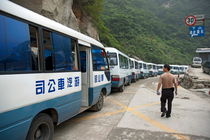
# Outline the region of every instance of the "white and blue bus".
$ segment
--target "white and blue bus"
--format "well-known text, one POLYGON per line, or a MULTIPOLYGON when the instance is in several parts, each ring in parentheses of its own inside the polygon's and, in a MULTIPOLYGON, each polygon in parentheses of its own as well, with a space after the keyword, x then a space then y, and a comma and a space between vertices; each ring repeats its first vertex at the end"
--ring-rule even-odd
POLYGON ((139 61, 139 66, 140 64, 139 68, 140 66, 140 78, 144 78, 143 79, 148 77, 149 75, 149 73, 146 62, 142 61, 139 61))
POLYGON ((170 72, 173 74, 179 74, 179 66, 177 65, 171 65, 170 64, 171 68, 170 72))
POLYGON ((149 72, 148 67, 146 62, 143 62, 143 70, 145 78, 148 78, 149 76, 149 72))
POLYGON ((158 74, 159 75, 163 74, 164 73, 163 70, 164 64, 157 64, 158 74))
POLYGON ((40 139, 49 140, 53 138, 54 126, 74 116, 87 109, 91 109, 95 111, 99 111, 103 108, 104 96, 109 94, 111 90, 110 71, 105 51, 103 45, 99 42, 89 37, 60 24, 24 8, 7 0, 1 0, 0 5, 0 90, 0 140, 36 140, 40 139))
POLYGON ((153 63, 147 63, 149 73, 149 77, 151 77, 155 76, 155 72, 153 68, 153 63))
POLYGON ((106 47, 105 49, 107 53, 107 55, 109 59, 110 68, 112 83, 112 88, 118 89, 121 92, 123 92, 126 85, 129 85, 131 82, 131 72, 129 62, 129 57, 115 48, 110 47, 106 47))
POLYGON ((145 75, 143 65, 143 61, 138 61, 139 68, 140 72, 140 78, 143 79, 145 78, 145 75))
POLYGON ((132 82, 136 82, 139 78, 139 75, 140 71, 138 67, 139 67, 138 62, 139 61, 133 58, 130 58, 130 63, 131 69, 130 67, 131 72, 132 78, 131 77, 132 82))
POLYGON ((157 76, 158 74, 157 64, 155 64, 153 63, 154 76, 157 76))

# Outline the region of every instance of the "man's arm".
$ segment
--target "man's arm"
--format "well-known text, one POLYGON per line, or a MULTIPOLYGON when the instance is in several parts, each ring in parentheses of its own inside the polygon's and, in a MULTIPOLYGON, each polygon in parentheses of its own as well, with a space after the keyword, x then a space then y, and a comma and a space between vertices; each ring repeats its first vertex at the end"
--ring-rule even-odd
POLYGON ((162 83, 162 77, 160 75, 159 81, 157 87, 157 94, 160 95, 160 91, 159 91, 161 87, 162 83))
POLYGON ((178 83, 176 82, 176 78, 174 76, 173 84, 174 82, 175 92, 176 96, 178 94, 177 91, 177 87, 178 83))
POLYGON ((158 92, 160 89, 162 84, 160 83, 158 83, 157 90, 158 92))

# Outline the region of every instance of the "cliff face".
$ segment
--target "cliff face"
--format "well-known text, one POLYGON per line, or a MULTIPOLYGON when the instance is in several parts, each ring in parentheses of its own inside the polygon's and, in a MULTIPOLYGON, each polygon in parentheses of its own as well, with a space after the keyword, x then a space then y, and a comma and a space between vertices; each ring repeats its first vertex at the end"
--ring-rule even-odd
POLYGON ((91 18, 86 15, 80 8, 82 6, 76 5, 79 3, 74 2, 74 0, 28 0, 11 0, 11 1, 20 5, 37 13, 56 21, 66 26, 74 29, 90 36, 98 40, 99 40, 99 36, 97 30, 93 25, 91 21, 91 18))

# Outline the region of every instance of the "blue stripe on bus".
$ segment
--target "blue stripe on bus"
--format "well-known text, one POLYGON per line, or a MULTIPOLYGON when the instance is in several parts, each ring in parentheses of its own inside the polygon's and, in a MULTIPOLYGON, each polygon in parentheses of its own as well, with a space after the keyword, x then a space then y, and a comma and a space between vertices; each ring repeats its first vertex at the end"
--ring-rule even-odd
POLYGON ((109 84, 106 84, 99 86, 91 88, 89 88, 89 106, 91 106, 97 103, 97 102, 99 98, 99 96, 103 88, 107 89, 106 90, 106 95, 109 95, 111 92, 111 83, 107 83, 109 84))
POLYGON ((33 118, 40 112, 47 109, 52 108, 56 110, 59 115, 58 116, 58 123, 60 123, 70 118, 79 113, 80 108, 81 104, 81 91, 77 92, 67 95, 53 99, 38 103, 27 106, 0 114, 0 140, 23 140, 25 139, 31 123, 33 118))

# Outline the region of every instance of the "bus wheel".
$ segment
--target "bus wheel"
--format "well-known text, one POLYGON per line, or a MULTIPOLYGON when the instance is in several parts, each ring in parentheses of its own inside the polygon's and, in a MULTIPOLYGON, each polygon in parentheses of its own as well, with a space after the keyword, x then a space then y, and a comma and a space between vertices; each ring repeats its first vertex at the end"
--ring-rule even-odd
POLYGON ((101 91, 98 101, 95 105, 92 106, 90 110, 97 112, 101 110, 103 108, 104 100, 103 92, 101 91))
POLYGON ((50 116, 44 113, 42 113, 35 117, 35 118, 32 122, 31 126, 28 133, 26 140, 52 140, 53 138, 54 131, 54 127, 53 122, 50 116))
POLYGON ((120 92, 123 92, 125 88, 125 87, 124 83, 119 89, 120 92))

